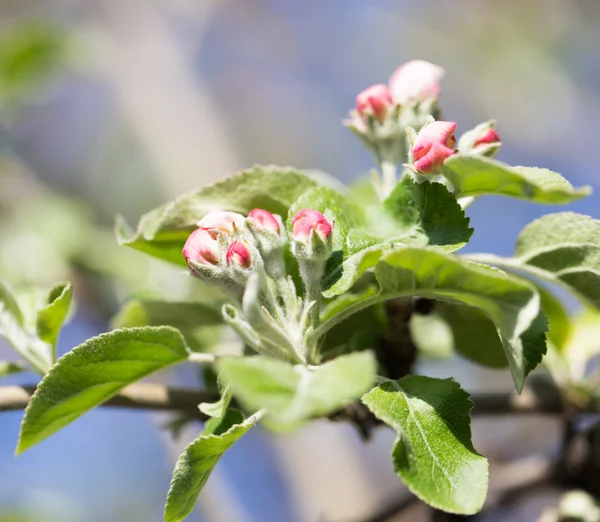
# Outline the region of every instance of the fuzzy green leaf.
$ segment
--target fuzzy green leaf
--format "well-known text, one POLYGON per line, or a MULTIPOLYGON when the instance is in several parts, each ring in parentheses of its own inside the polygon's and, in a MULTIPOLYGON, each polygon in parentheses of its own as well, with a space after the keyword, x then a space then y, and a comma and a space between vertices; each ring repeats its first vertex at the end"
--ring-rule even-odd
POLYGON ((325 280, 325 290, 323 295, 328 298, 343 294, 369 269, 375 266, 384 252, 403 245, 412 246, 436 246, 445 251, 455 251, 463 247, 468 241, 474 231, 469 226, 469 220, 453 195, 443 184, 427 182, 417 184, 406 176, 398 185, 381 207, 377 206, 372 207, 367 214, 369 224, 367 233, 350 235, 347 240, 349 246, 337 263, 330 265, 325 280))
POLYGON ((468 258, 524 273, 535 278, 561 285, 588 304, 600 309, 600 221, 587 216, 568 212, 547 215, 532 222, 523 229, 518 238, 515 250, 515 257, 509 258, 485 254, 468 254, 468 258))
POLYGON ((147 327, 117 330, 89 339, 60 358, 39 384, 27 407, 22 424, 17 453, 21 453, 59 430, 86 412, 104 402, 128 385, 170 365, 187 360, 188 353, 183 337, 177 330, 169 327, 147 327))
POLYGON ((456 197, 465 197, 487 195, 504 195, 546 204, 562 204, 574 201, 590 194, 590 187, 575 188, 559 174, 546 169, 523 167, 512 167, 493 159, 481 156, 456 154, 445 161, 443 170, 444 176, 454 185, 456 197))
POLYGON ((72 285, 68 283, 62 283, 55 286, 50 292, 47 299, 47 304, 41 309, 37 311, 36 326, 37 334, 39 338, 53 347, 54 352, 60 330, 68 315, 70 309, 72 296, 72 285))
POLYGON ((147 253, 153 256, 182 266, 186 265, 181 251, 186 240, 198 221, 210 210, 218 208, 245 214, 255 208, 261 208, 285 217, 291 205, 306 191, 317 186, 316 182, 308 176, 292 168, 269 166, 257 166, 243 171, 215 184, 190 193, 149 212, 141 218, 136 232, 132 233, 122 219, 117 222, 116 232, 119 243, 147 253))
POLYGON ((508 363, 501 339, 494 323, 480 309, 467 306, 449 305, 439 307, 439 314, 448 325, 452 333, 454 348, 461 355, 483 366, 494 368, 505 368, 508 363))
POLYGON ((482 310, 495 324, 502 341, 517 390, 521 390, 526 372, 526 363, 521 336, 530 326, 539 313, 539 296, 531 284, 525 281, 494 268, 465 261, 456 256, 428 249, 405 248, 390 253, 384 256, 376 268, 376 275, 381 287, 379 299, 407 296, 418 296, 444 300, 476 307, 482 310))
POLYGON ((587 216, 568 212, 547 215, 528 224, 519 235, 515 249, 515 256, 519 263, 526 270, 530 267, 543 271, 543 277, 562 284, 600 309, 600 221, 587 216))
POLYGON ((52 351, 50 346, 42 341, 35 335, 28 330, 28 326, 25 315, 21 309, 13 293, 10 288, 0 281, 0 336, 5 338, 12 347, 39 373, 44 374, 51 366, 52 351))
POLYGON ((143 299, 133 299, 124 305, 118 314, 112 319, 112 328, 128 328, 146 326, 170 326, 179 330, 183 335, 189 348, 194 351, 199 352, 209 351, 218 343, 220 336, 219 334, 223 321, 219 302, 215 305, 197 302, 171 302, 143 299))
POLYGON ((372 352, 360 352, 342 356, 313 369, 265 357, 223 358, 218 361, 217 365, 225 381, 230 383, 235 396, 245 407, 252 410, 265 409, 268 416, 276 425, 283 428, 292 427, 311 418, 327 415, 359 397, 372 386, 376 375, 376 365, 372 352))
POLYGON ((253 427, 260 416, 255 415, 244 420, 237 411, 232 416, 226 416, 227 421, 219 425, 218 433, 202 434, 189 444, 177 460, 166 503, 164 516, 165 522, 179 522, 189 515, 195 506, 197 498, 215 466, 221 457, 230 447, 253 427))
MULTIPOLYGON (((458 306, 448 304, 439 308, 439 314, 450 328, 453 338, 454 347, 456 351, 465 357, 481 365, 493 368, 502 368, 508 365, 505 351, 502 342, 495 325, 481 310, 472 307, 458 306)), ((540 313, 530 326, 521 336, 521 340, 525 362, 525 375, 529 374, 541 361, 546 352, 546 332, 548 328, 548 322, 544 313, 540 313)))
POLYGON ((376 229, 381 237, 400 239, 404 238, 406 243, 411 246, 421 246, 426 245, 437 246, 444 250, 452 252, 462 248, 469 240, 473 232, 469 225, 469 220, 453 194, 441 183, 430 182, 416 183, 406 176, 396 187, 383 205, 391 221, 379 220, 373 224, 374 232, 376 229))
POLYGON ((395 429, 398 436, 392 453, 395 469, 409 489, 425 502, 436 508, 453 513, 472 514, 481 509, 487 492, 488 472, 487 460, 476 452, 471 442, 469 415, 473 405, 467 393, 452 379, 441 380, 420 376, 408 376, 396 382, 385 382, 367 393, 362 400, 376 417, 395 429))

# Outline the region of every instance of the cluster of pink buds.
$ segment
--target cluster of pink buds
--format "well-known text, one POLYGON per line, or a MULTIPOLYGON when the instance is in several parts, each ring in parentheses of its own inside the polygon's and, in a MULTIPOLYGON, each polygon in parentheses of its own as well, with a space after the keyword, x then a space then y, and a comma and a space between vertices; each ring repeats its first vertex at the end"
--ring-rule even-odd
POLYGON ((317 325, 319 318, 319 305, 325 264, 331 253, 333 225, 319 211, 308 209, 299 210, 291 221, 291 232, 290 236, 280 217, 264 209, 254 209, 245 217, 238 213, 219 210, 211 211, 198 222, 198 229, 191 233, 181 251, 192 273, 206 282, 219 283, 235 297, 241 309, 229 304, 223 313, 224 318, 244 340, 246 344, 255 348, 257 352, 298 362, 314 361, 315 347, 306 341, 306 332, 317 325), (289 244, 297 260, 304 287, 304 295, 300 300, 292 277, 286 272, 285 247, 289 244))
POLYGON ((406 63, 395 70, 391 76, 388 85, 376 84, 364 90, 357 96, 355 111, 351 111, 351 118, 349 126, 363 135, 374 134, 374 127, 385 125, 391 127, 383 134, 389 134, 394 131, 394 124, 417 127, 411 119, 405 116, 415 116, 415 107, 419 105, 426 106, 426 115, 431 114, 438 99, 441 91, 440 82, 444 74, 444 69, 423 60, 415 60, 406 63), (403 108, 409 108, 409 114, 401 114, 403 108))
POLYGON ((191 270, 196 273, 202 270, 202 266, 214 266, 231 263, 233 254, 244 259, 242 266, 249 267, 251 262, 251 254, 248 245, 241 241, 231 241, 236 234, 242 229, 245 219, 241 214, 219 210, 212 210, 203 217, 198 223, 198 228, 187 239, 182 252, 191 270), (228 251, 236 243, 235 250, 228 251))
MULTIPOLYGON (((193 274, 209 279, 222 279, 231 267, 243 270, 267 268, 268 275, 271 258, 276 257, 275 261, 281 265, 283 258, 282 250, 288 239, 281 217, 262 209, 253 209, 246 218, 238 213, 220 210, 213 210, 206 214, 198 223, 198 228, 188 238, 183 248, 182 253, 193 274)), ((328 243, 332 230, 332 225, 319 211, 303 209, 292 219, 292 242, 303 254, 316 255, 316 253, 329 255, 328 243)))

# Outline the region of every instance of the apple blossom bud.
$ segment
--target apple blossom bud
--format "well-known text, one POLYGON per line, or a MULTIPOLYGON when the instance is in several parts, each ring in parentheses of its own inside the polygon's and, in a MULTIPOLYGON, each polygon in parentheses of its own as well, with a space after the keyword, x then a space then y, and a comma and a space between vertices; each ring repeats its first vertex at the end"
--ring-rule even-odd
POLYGON ((196 224, 202 229, 209 230, 214 237, 220 231, 231 233, 242 226, 245 218, 238 213, 220 210, 211 210, 196 224))
POLYGON ((276 217, 271 213, 265 210, 261 209, 254 209, 248 214, 248 218, 252 219, 259 230, 271 231, 278 234, 280 231, 280 225, 276 217))
POLYGON ((182 251, 183 256, 192 270, 194 264, 214 265, 218 264, 219 251, 218 246, 218 241, 213 237, 209 231, 199 228, 193 232, 186 241, 182 251))
POLYGON ((473 149, 483 148, 487 148, 491 145, 500 145, 501 141, 499 136, 494 129, 490 127, 477 137, 473 145, 473 149))
POLYGON ((226 261, 229 266, 236 266, 244 268, 249 268, 252 262, 251 257, 250 250, 247 244, 242 241, 233 241, 229 246, 226 253, 226 261))
POLYGON ((414 166, 421 174, 430 174, 440 168, 445 160, 455 153, 456 140, 454 136, 454 132, 457 124, 453 122, 435 121, 421 129, 417 136, 412 149, 414 166))
POLYGON ((366 119, 366 115, 373 115, 381 122, 383 122, 388 114, 388 110, 393 104, 392 98, 388 87, 382 84, 378 84, 370 87, 358 94, 356 101, 356 109, 361 118, 366 119))
POLYGON ((408 62, 397 68, 390 78, 389 83, 391 95, 395 103, 402 105, 415 105, 432 99, 436 100, 441 92, 440 81, 443 77, 445 72, 444 69, 426 61, 420 60, 414 60, 408 62))
POLYGON ((311 233, 314 231, 324 242, 328 239, 332 231, 332 224, 328 222, 324 215, 315 210, 303 209, 296 214, 292 220, 292 236, 295 241, 306 242, 310 239, 311 233))

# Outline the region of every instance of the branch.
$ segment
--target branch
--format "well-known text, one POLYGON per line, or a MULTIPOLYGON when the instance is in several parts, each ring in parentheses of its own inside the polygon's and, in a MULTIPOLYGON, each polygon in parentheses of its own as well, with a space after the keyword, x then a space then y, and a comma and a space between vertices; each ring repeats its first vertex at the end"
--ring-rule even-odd
MULTIPOLYGON (((146 410, 169 411, 186 413, 198 418, 203 418, 198 409, 199 402, 212 402, 219 399, 216 394, 189 388, 174 388, 152 383, 136 383, 125 388, 119 393, 105 402, 103 406, 146 410)), ((564 413, 564 407, 556 397, 543 397, 526 388, 521 395, 506 393, 474 394, 472 398, 474 405, 473 415, 484 416, 535 414, 550 415, 564 413)), ((24 409, 35 390, 36 386, 0 386, 0 412, 24 409)), ((600 407, 591 404, 586 407, 579 409, 577 413, 600 413, 600 407)), ((351 416, 346 407, 330 417, 342 420, 340 416, 351 416)))
MULTIPOLYGON (((136 383, 125 388, 119 393, 105 402, 103 406, 144 410, 169 411, 184 413, 200 419, 206 418, 198 409, 198 404, 202 402, 211 402, 219 399, 217 395, 199 390, 179 388, 170 388, 160 384, 136 383)), ((36 388, 35 386, 0 386, 0 411, 10 411, 24 409, 27 405, 36 388)))

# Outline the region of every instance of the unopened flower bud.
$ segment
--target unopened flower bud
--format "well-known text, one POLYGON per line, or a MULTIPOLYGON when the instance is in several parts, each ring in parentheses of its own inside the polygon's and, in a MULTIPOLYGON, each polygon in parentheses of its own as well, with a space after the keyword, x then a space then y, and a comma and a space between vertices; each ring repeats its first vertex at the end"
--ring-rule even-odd
POLYGON ((389 88, 385 85, 381 84, 377 84, 370 87, 360 93, 356 99, 356 109, 361 118, 365 119, 368 115, 372 115, 377 118, 380 122, 384 122, 389 110, 393 103, 389 88))
POLYGON ((303 209, 298 212, 292 220, 292 233, 294 241, 307 242, 310 238, 313 232, 324 241, 328 239, 332 231, 332 224, 328 222, 324 215, 315 210, 303 209))
POLYGON ((390 78, 389 83, 391 95, 395 103, 402 105, 415 105, 430 100, 437 100, 441 91, 440 82, 445 73, 444 69, 429 62, 421 60, 414 60, 408 62, 397 68, 390 78))
POLYGON ((270 231, 278 234, 280 232, 281 228, 280 224, 276 217, 271 213, 265 210, 261 209, 254 209, 248 214, 248 218, 252 219, 255 225, 259 230, 264 231, 270 231))
POLYGON ((218 264, 219 251, 218 246, 218 241, 213 237, 209 231, 199 228, 193 232, 187 239, 182 251, 183 256, 192 270, 194 265, 214 265, 218 264))
POLYGON ((458 148, 461 153, 469 154, 467 153, 492 157, 497 153, 502 143, 499 136, 493 127, 495 121, 489 121, 478 125, 474 128, 464 133, 461 137, 458 144, 458 148))
POLYGON ((414 166, 421 174, 429 174, 433 173, 440 168, 446 159, 455 153, 456 140, 454 136, 454 132, 457 124, 453 122, 435 121, 422 128, 415 141, 412 149, 413 161, 414 166))
POLYGON ((229 246, 226 253, 226 261, 229 266, 235 266, 244 268, 248 268, 251 266, 252 262, 250 250, 247 244, 242 241, 234 241, 229 246))
POLYGON ((495 144, 501 142, 500 138, 493 128, 489 128, 476 139, 473 148, 477 148, 482 146, 485 147, 491 144, 495 144))
POLYGON ((220 231, 228 233, 233 233, 236 229, 240 228, 244 221, 245 217, 238 213, 220 210, 211 210, 197 223, 198 227, 210 231, 214 237, 220 231))

